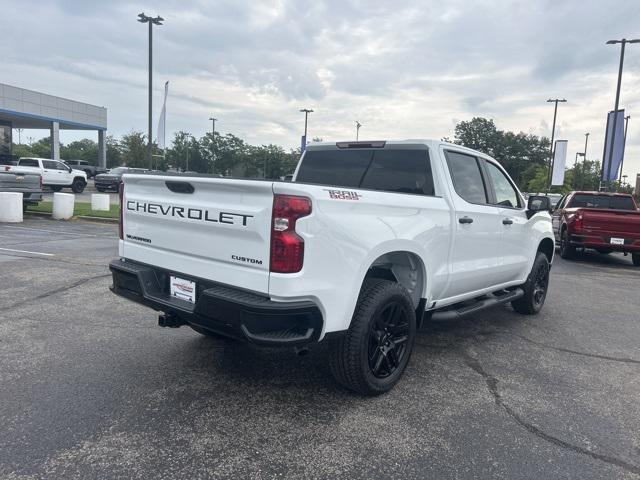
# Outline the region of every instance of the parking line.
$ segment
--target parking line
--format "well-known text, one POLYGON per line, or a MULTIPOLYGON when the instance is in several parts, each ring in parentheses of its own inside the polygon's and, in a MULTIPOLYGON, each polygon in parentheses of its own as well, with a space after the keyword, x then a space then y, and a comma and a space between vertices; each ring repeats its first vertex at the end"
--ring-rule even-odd
POLYGON ((100 238, 119 238, 111 235, 101 235, 87 234, 79 232, 78 233, 53 230, 34 228, 26 227, 11 225, 3 225, 3 228, 10 228, 41 232, 49 233, 53 233, 62 235, 77 236, 91 237, 100 238))
POLYGON ((54 254, 48 253, 37 252, 21 250, 4 248, 0 248, 1 251, 15 252, 19 253, 32 254, 46 256, 55 256, 54 254))

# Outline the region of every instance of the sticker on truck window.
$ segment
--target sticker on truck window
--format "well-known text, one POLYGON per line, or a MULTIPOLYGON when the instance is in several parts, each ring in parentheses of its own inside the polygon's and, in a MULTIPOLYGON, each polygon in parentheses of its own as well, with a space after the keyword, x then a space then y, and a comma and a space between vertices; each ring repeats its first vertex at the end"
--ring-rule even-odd
POLYGON ((329 198, 333 199, 344 200, 359 200, 362 195, 359 194, 355 191, 344 190, 328 189, 323 189, 329 193, 329 198))

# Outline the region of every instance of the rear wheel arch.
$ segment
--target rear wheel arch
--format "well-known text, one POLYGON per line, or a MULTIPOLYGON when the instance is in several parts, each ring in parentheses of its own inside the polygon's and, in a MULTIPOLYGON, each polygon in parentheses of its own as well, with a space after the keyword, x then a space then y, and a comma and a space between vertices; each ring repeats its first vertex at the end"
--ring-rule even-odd
POLYGON ((422 303, 421 301, 425 294, 426 285, 427 281, 424 263, 420 257, 414 252, 406 251, 392 251, 381 255, 373 261, 369 267, 361 284, 361 289, 367 279, 374 278, 378 278, 393 281, 405 288, 411 297, 413 306, 417 309, 422 303))

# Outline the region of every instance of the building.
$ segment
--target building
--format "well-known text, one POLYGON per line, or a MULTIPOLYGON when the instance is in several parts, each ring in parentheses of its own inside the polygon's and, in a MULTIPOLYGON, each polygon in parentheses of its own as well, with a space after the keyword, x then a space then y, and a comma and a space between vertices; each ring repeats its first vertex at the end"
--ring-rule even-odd
POLYGON ((49 129, 51 133, 51 159, 60 159, 59 130, 92 130, 98 133, 99 156, 97 160, 100 167, 106 167, 106 149, 105 138, 107 127, 107 112, 106 108, 16 87, 0 83, 0 156, 12 155, 12 129, 49 129))

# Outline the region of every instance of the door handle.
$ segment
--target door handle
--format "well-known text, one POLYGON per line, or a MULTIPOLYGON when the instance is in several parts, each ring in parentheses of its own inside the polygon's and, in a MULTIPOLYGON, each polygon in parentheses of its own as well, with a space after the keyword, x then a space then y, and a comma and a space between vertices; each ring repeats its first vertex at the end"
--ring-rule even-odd
POLYGON ((505 218, 505 220, 504 218, 502 222, 503 224, 504 225, 512 225, 514 221, 509 218, 505 218))
POLYGON ((473 223, 473 219, 467 216, 466 216, 459 218, 459 220, 458 220, 460 224, 469 224, 473 223))

